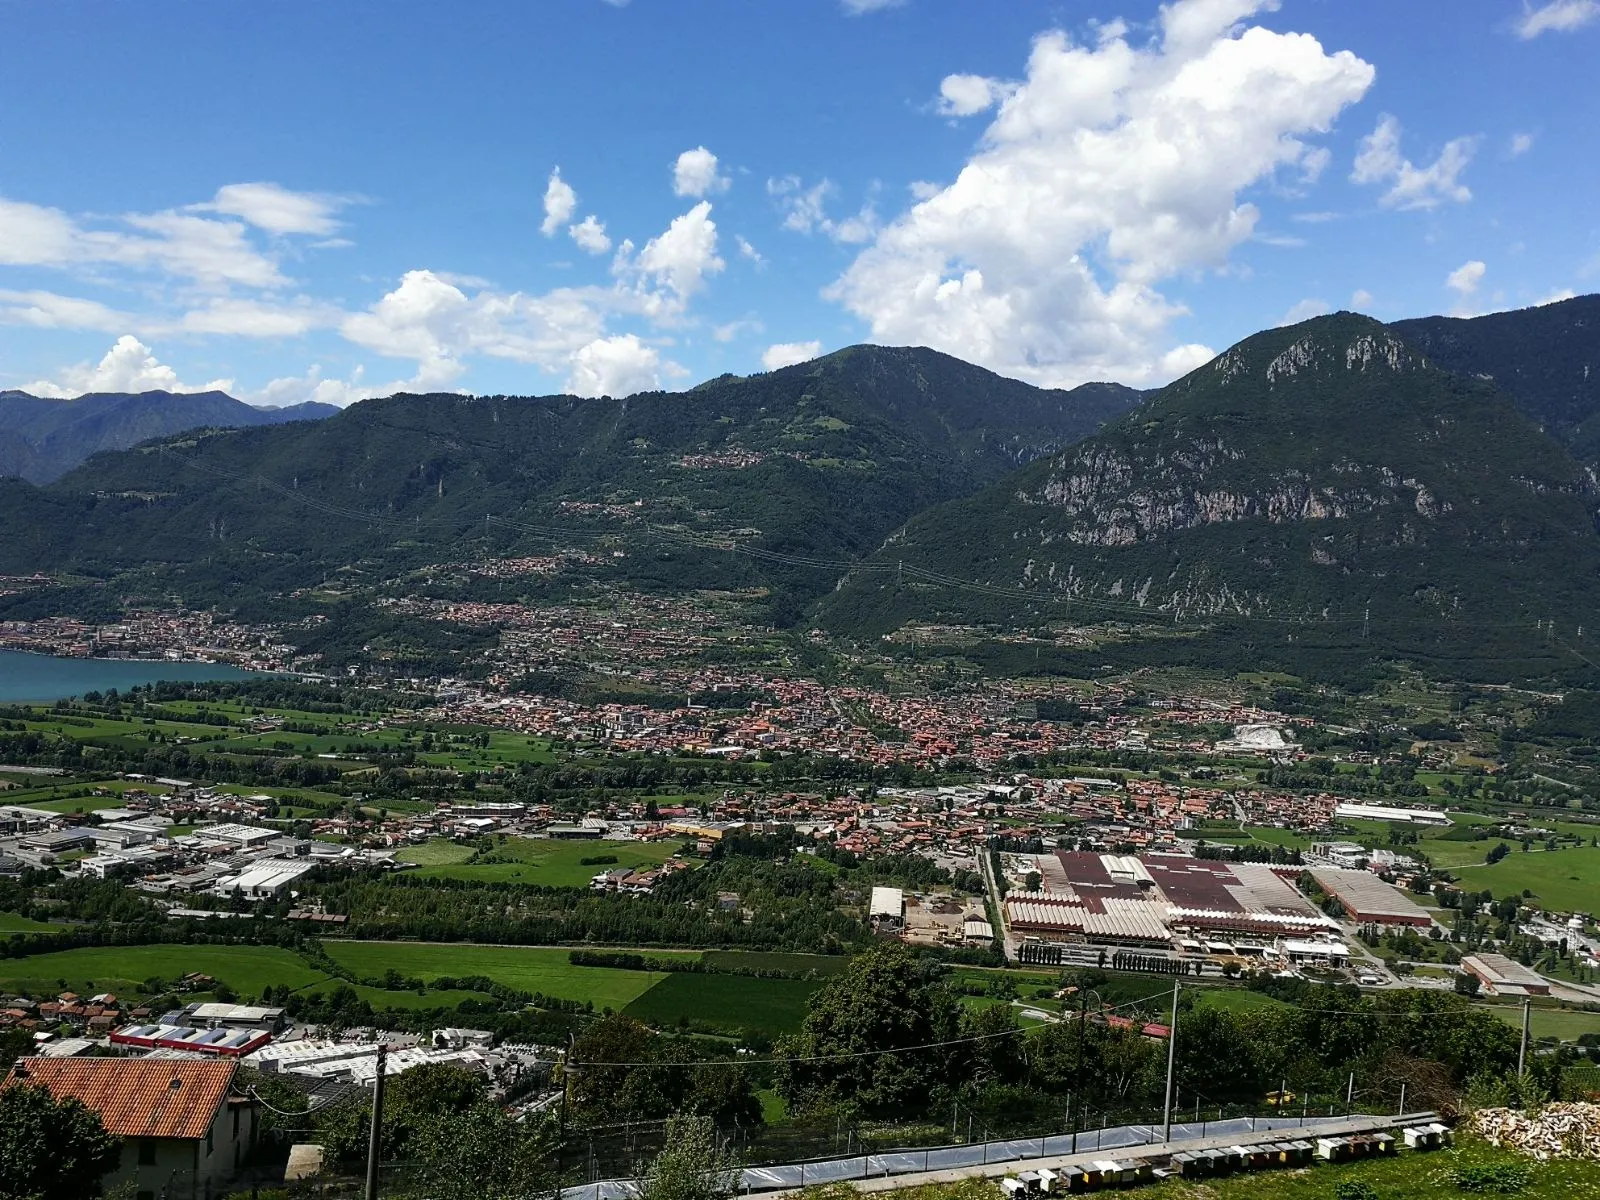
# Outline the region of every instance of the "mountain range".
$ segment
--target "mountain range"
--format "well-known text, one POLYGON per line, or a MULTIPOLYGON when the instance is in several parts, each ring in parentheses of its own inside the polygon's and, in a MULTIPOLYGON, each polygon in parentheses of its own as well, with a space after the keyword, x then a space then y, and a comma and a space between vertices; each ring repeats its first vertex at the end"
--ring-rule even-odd
POLYGON ((747 378, 722 376, 684 393, 646 393, 623 398, 404 395, 362 402, 325 421, 261 428, 201 430, 97 458, 46 488, 0 480, 0 513, 17 533, 0 544, 0 571, 63 569, 103 578, 163 568, 165 584, 192 602, 225 602, 246 593, 289 592, 356 568, 366 580, 435 564, 555 545, 594 551, 635 586, 764 589, 776 620, 787 624, 833 583, 840 567, 873 551, 894 529, 931 504, 969 494, 1037 456, 1071 444, 1135 405, 1141 393, 1117 385, 1091 384, 1067 392, 1035 388, 929 350, 856 346, 803 365, 747 378), (752 543, 766 558, 730 555, 718 545, 752 543))
MULTIPOLYGON (((327 599, 439 588, 440 564, 567 549, 572 563, 554 582, 518 584, 509 597, 535 601, 595 581, 642 589, 739 588, 782 626, 805 620, 859 638, 926 624, 1035 630, 1034 661, 1079 674, 1120 656, 1302 671, 1314 661, 1354 665, 1404 656, 1468 677, 1541 677, 1587 666, 1580 629, 1599 615, 1600 296, 1514 312, 1385 324, 1346 312, 1254 335, 1178 381, 1148 394, 1106 383, 1061 392, 1029 386, 927 349, 860 346, 765 375, 718 377, 684 393, 609 398, 406 395, 362 402, 323 421, 237 429, 202 428, 97 457, 46 487, 0 480, 0 572, 61 571, 109 582, 92 596, 157 594, 268 615, 302 614, 327 599), (1113 632, 1086 643, 1061 631, 1088 624, 1113 632)), ((0 600, 0 614, 89 601, 76 592, 0 600)), ((456 580, 452 596, 508 598, 504 584, 456 580)))
POLYGON ((148 439, 166 437, 200 427, 241 427, 320 419, 337 413, 337 407, 313 401, 279 408, 254 407, 218 391, 175 393, 157 390, 138 393, 91 393, 69 400, 37 397, 23 391, 0 391, 0 476, 18 476, 35 483, 50 483, 100 451, 126 449, 148 439))

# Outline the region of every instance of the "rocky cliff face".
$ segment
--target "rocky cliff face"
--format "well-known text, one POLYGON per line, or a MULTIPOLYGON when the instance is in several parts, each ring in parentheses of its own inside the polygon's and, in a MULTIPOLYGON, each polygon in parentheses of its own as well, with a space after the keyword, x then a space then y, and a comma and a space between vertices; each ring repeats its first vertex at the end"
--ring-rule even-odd
MULTIPOLYGON (((1383 324, 1353 314, 1338 314, 1250 338, 1160 392, 1102 433, 1030 466, 975 499, 939 507, 908 525, 888 553, 988 588, 1011 588, 1047 603, 1017 607, 1035 615, 1074 601, 1104 601, 1106 609, 1172 620, 1227 613, 1314 621, 1366 611, 1376 596, 1422 620, 1516 607, 1519 591, 1600 598, 1600 540, 1595 531, 1596 492, 1593 477, 1514 408, 1491 384, 1442 371, 1383 324)), ((959 620, 962 609, 993 616, 995 604, 966 602, 954 586, 888 602, 884 577, 863 573, 848 580, 830 608, 894 611, 935 604, 942 620, 959 620)))

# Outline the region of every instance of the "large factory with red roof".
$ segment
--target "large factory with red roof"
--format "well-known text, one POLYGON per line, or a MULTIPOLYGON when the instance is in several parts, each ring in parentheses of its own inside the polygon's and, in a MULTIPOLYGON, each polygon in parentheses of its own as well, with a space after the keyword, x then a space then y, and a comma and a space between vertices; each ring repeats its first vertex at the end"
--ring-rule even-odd
MULTIPOLYGON (((1011 892, 1006 899, 1007 921, 1016 937, 1050 942, 1217 952, 1230 950, 1240 942, 1260 944, 1340 933, 1341 925, 1302 895, 1295 883, 1301 868, 1210 860, 1178 855, 1131 856, 1059 850, 1033 859, 1038 889, 1011 892)), ((1347 873, 1364 875, 1371 884, 1401 894, 1364 872, 1347 873)))

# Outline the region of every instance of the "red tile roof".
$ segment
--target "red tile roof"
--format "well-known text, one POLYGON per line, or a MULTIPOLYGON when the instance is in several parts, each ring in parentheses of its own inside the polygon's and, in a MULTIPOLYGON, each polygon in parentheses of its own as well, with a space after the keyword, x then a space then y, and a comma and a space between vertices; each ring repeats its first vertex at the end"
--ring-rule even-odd
POLYGON ((98 1113, 108 1132, 118 1137, 202 1138, 227 1096, 238 1065, 232 1061, 147 1060, 112 1058, 26 1058, 20 1059, 0 1087, 29 1082, 47 1087, 57 1098, 72 1097, 98 1113))

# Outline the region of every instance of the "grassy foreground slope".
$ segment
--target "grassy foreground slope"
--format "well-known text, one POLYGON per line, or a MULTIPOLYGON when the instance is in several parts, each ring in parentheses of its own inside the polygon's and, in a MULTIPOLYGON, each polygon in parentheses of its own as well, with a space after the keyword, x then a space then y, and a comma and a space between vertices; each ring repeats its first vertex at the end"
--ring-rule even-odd
MULTIPOLYGON (((1394 1157, 1288 1171, 1265 1171, 1193 1182, 1176 1179, 1137 1189, 1136 1194, 1149 1200, 1331 1200, 1342 1183, 1366 1183, 1379 1200, 1432 1200, 1502 1194, 1491 1188, 1465 1189, 1457 1184, 1458 1173, 1485 1167, 1509 1168, 1522 1173, 1522 1186, 1513 1193, 1523 1200, 1575 1200, 1600 1195, 1600 1163, 1574 1160, 1540 1162, 1470 1139, 1464 1139, 1456 1148, 1430 1154, 1402 1153, 1394 1157)), ((1004 1195, 996 1181, 972 1179, 953 1184, 927 1185, 880 1193, 890 1200, 999 1200, 1004 1195)), ((827 1200, 844 1200, 856 1189, 836 1185, 812 1191, 828 1193, 827 1200)))

